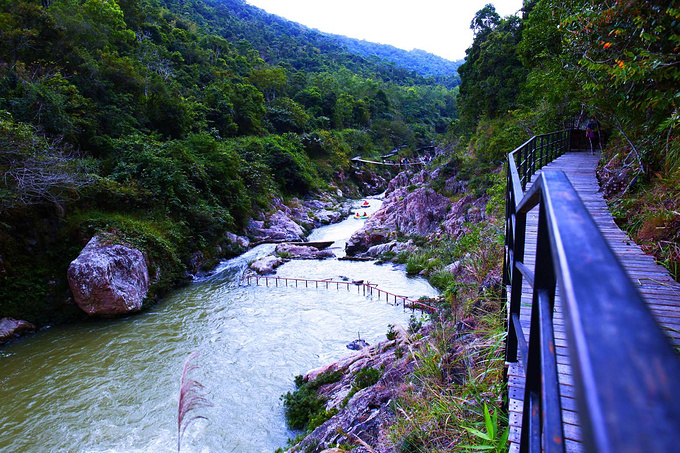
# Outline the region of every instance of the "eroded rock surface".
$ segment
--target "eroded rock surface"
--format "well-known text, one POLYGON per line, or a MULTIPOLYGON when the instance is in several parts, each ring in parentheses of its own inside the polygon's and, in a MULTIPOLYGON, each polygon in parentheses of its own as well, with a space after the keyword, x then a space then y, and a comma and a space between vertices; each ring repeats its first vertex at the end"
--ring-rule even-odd
POLYGON ((290 259, 322 259, 335 257, 335 254, 329 249, 319 250, 317 247, 301 245, 296 245, 285 243, 277 245, 275 253, 287 255, 290 259))
POLYGON ((0 320, 0 345, 20 336, 25 333, 35 331, 36 327, 32 324, 23 320, 19 320, 12 318, 6 317, 1 319, 0 320))
POLYGON ((149 276, 147 264, 142 253, 138 250, 125 245, 111 243, 106 239, 100 236, 95 236, 88 243, 77 258, 70 265, 68 271, 68 281, 75 300, 79 307, 90 315, 108 317, 127 314, 141 310, 143 300, 149 288, 149 276))
POLYGON ((358 353, 349 356, 335 363, 310 372, 304 377, 305 381, 312 380, 326 372, 343 371, 343 377, 337 382, 321 386, 318 392, 320 396, 327 398, 326 410, 338 409, 339 412, 317 428, 302 441, 288 451, 293 452, 321 452, 336 445, 351 445, 355 452, 361 453, 393 451, 384 430, 394 419, 391 403, 401 390, 401 386, 405 384, 406 378, 412 371, 416 363, 402 352, 409 338, 401 328, 399 338, 389 341, 385 341, 364 348, 358 353), (358 391, 346 402, 358 372, 370 367, 379 370, 384 370, 379 380, 373 385, 358 391))
POLYGON ((274 269, 279 266, 285 262, 281 258, 271 255, 269 255, 264 257, 257 260, 250 264, 250 268, 256 272, 261 275, 265 275, 274 273, 274 269))
POLYGON ((308 232, 314 228, 343 220, 351 212, 351 203, 347 202, 340 203, 330 200, 309 200, 301 201, 297 199, 292 199, 288 205, 277 199, 272 202, 273 213, 267 214, 262 214, 262 218, 251 220, 248 225, 247 232, 254 242, 292 242, 303 241, 308 232))
POLYGON ((398 176, 391 184, 392 191, 387 196, 381 209, 365 222, 363 228, 353 234, 346 246, 346 254, 353 256, 367 252, 369 248, 386 242, 395 240, 398 232, 408 236, 416 235, 425 236, 435 233, 446 218, 451 202, 448 198, 443 196, 428 188, 422 187, 416 188, 410 191, 408 187, 398 187, 400 178, 405 180, 405 176, 398 176))

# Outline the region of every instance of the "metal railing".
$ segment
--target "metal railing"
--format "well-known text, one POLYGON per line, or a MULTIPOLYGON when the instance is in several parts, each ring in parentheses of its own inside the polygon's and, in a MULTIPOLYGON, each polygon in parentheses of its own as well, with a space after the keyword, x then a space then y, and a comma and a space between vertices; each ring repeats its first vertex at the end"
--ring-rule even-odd
POLYGON ((568 134, 560 149, 554 149, 544 141, 555 142, 563 132, 533 138, 509 155, 506 222, 506 250, 503 274, 508 307, 508 329, 506 361, 510 363, 520 360, 526 376, 520 442, 520 452, 565 452, 565 445, 553 323, 556 290, 559 289, 583 443, 584 451, 601 453, 677 451, 680 441, 680 360, 567 178, 562 171, 543 171, 525 195, 524 189, 538 168, 568 148, 568 134), (527 213, 539 204, 535 268, 531 269, 524 262, 527 213), (532 288, 532 306, 529 341, 520 322, 522 287, 527 282, 532 288))
POLYGON ((422 314, 426 312, 432 314, 439 310, 435 307, 424 302, 434 303, 437 299, 420 299, 416 300, 378 288, 376 284, 362 281, 358 282, 331 280, 333 279, 312 279, 272 276, 246 275, 242 279, 240 284, 250 285, 253 280, 258 287, 263 280, 265 286, 293 286, 298 287, 304 285, 305 289, 309 287, 331 289, 335 286, 336 289, 345 288, 349 291, 351 288, 356 287, 358 293, 363 292, 364 296, 371 297, 375 294, 379 301, 383 296, 387 303, 396 306, 401 302, 403 309, 420 310, 422 314))

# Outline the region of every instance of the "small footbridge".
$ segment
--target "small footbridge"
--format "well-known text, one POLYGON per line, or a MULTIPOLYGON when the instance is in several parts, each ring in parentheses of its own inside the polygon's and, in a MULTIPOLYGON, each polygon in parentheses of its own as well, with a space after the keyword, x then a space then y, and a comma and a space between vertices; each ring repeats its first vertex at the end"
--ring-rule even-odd
POLYGON ((418 167, 422 166, 427 163, 422 160, 414 160, 400 163, 387 160, 378 161, 367 159, 365 159, 360 156, 357 156, 351 159, 352 162, 363 164, 369 164, 385 166, 392 167, 398 167, 405 168, 414 166, 418 167))
POLYGON ((329 279, 310 279, 274 276, 246 275, 241 279, 240 285, 250 285, 272 287, 278 287, 313 288, 317 289, 320 288, 328 290, 334 289, 336 290, 345 289, 349 291, 355 288, 359 294, 371 298, 375 297, 379 300, 383 300, 391 305, 398 306, 401 304, 404 310, 410 309, 413 311, 418 310, 422 313, 435 313, 438 309, 433 306, 435 299, 422 299, 415 300, 403 295, 398 295, 389 291, 379 288, 378 285, 363 281, 344 281, 329 279))
POLYGON ((504 286, 508 310, 506 364, 511 452, 657 452, 680 451, 680 359, 677 351, 680 346, 680 285, 660 266, 616 226, 600 193, 595 174, 599 156, 586 152, 571 152, 569 130, 534 137, 509 155, 508 168, 504 286))

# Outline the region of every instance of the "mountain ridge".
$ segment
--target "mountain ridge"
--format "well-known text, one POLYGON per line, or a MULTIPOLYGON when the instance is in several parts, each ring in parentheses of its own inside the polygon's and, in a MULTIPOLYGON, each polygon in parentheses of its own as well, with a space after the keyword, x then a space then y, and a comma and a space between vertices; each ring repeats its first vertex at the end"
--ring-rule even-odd
MULTIPOLYGON (((433 78, 438 83, 451 88, 456 86, 461 82, 456 69, 463 63, 463 60, 452 61, 420 49, 414 49, 409 51, 387 44, 382 44, 336 34, 329 33, 301 24, 247 3, 243 0, 206 0, 206 3, 217 8, 225 7, 241 20, 250 19, 259 20, 271 26, 267 34, 300 36, 316 45, 318 49, 325 51, 345 51, 370 60, 376 57, 423 77, 433 78), (283 31, 280 27, 287 27, 283 31)), ((269 51, 263 45, 258 48, 265 60, 273 64, 283 54, 269 51)), ((242 30, 243 37, 253 43, 254 30, 242 30)), ((269 45, 276 40, 267 39, 269 45)))

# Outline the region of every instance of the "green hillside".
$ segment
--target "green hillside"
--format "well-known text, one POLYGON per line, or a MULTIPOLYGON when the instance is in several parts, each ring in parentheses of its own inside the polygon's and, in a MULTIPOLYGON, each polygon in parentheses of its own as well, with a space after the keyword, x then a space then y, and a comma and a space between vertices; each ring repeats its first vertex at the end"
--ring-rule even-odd
MULTIPOLYGON (((240 1, 160 0, 1 0, 0 9, 0 166, 3 176, 0 191, 0 315, 19 317, 43 324, 73 314, 65 278, 67 265, 93 233, 110 230, 126 241, 141 245, 162 271, 155 287, 156 294, 184 280, 192 256, 201 251, 204 267, 219 259, 219 246, 226 231, 241 233, 252 213, 268 209, 271 198, 305 196, 329 189, 335 175, 348 169, 349 158, 357 154, 378 155, 402 145, 405 153, 437 140, 456 116, 455 91, 393 64, 348 53, 326 37, 253 8, 240 1)), ((344 178, 345 193, 356 193, 350 178, 344 178)))

